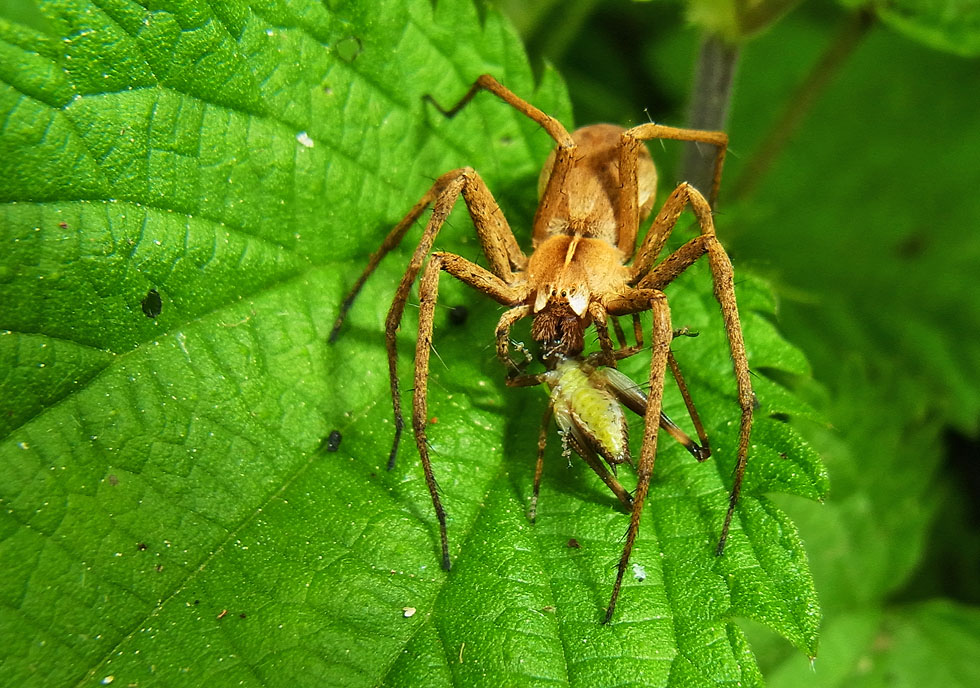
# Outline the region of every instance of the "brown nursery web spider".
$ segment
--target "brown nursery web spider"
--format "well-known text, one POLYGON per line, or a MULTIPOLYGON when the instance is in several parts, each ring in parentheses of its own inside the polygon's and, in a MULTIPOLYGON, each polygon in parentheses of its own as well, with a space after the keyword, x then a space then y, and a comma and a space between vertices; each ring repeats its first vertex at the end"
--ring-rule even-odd
MULTIPOLYGON (((632 513, 605 621, 611 619, 638 530, 652 475, 661 424, 670 431, 661 414, 665 374, 668 365, 685 391, 670 350, 673 333, 667 299, 662 290, 703 255, 707 253, 716 297, 720 305, 734 366, 741 416, 734 480, 716 554, 723 552, 745 471, 754 400, 734 291, 732 263, 716 237, 710 205, 698 190, 683 182, 668 197, 639 246, 635 245, 640 222, 650 214, 655 198, 656 172, 644 140, 667 139, 705 143, 716 147, 711 201, 717 196, 727 143, 725 133, 676 128, 649 123, 627 129, 607 124, 587 126, 569 134, 562 124, 511 92, 491 76, 483 74, 456 105, 447 111, 426 96, 445 116, 452 117, 484 89, 539 124, 558 143, 540 174, 540 200, 533 223, 531 256, 524 254, 491 192, 474 169, 465 167, 443 174, 386 237, 343 302, 329 339, 333 342, 357 293, 383 257, 396 246, 430 203, 434 210, 399 285, 386 319, 386 343, 396 432, 388 464, 392 468, 403 424, 397 372, 396 335, 410 291, 437 236, 460 194, 464 199, 489 266, 488 270, 456 254, 434 251, 422 271, 412 419, 428 490, 439 522, 443 568, 450 568, 445 512, 435 483, 426 436, 428 369, 440 272, 444 271, 507 307, 496 328, 496 354, 508 370, 507 385, 538 385, 543 376, 525 375, 509 355, 510 328, 521 318, 532 317, 531 337, 542 346, 543 359, 551 369, 567 359, 583 370, 594 370, 597 365, 615 367, 615 362, 643 350, 638 313, 650 310, 652 317, 649 399, 633 408, 644 415, 644 431, 637 471, 637 488, 631 497, 622 487, 617 495, 632 513), (658 262, 658 257, 686 205, 691 205, 701 233, 658 262), (617 320, 613 320, 620 346, 613 346, 607 324, 609 316, 633 316, 637 345, 627 347, 617 320), (601 350, 594 364, 581 359, 585 330, 594 324, 601 350)), ((608 473, 598 461, 589 462, 594 471, 608 473)), ((606 383, 586 383, 597 388, 606 383)))

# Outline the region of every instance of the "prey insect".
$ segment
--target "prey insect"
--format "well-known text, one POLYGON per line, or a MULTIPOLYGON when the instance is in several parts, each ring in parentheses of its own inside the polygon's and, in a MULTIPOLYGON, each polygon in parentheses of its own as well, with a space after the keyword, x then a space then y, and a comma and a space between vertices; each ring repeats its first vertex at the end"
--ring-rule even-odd
POLYGON ((655 200, 656 170, 644 142, 655 138, 703 143, 715 147, 711 201, 717 196, 727 144, 726 134, 664 126, 650 123, 628 129, 608 124, 586 126, 570 134, 562 124, 504 87, 490 75, 482 75, 455 106, 446 111, 426 96, 446 117, 453 117, 483 89, 540 125, 557 144, 540 172, 540 201, 532 224, 532 254, 525 255, 488 187, 475 170, 466 166, 443 174, 384 239, 343 302, 329 339, 336 339, 347 312, 365 281, 431 204, 432 213, 399 284, 386 319, 385 335, 395 427, 388 468, 392 468, 404 423, 398 384, 396 335, 412 287, 421 272, 419 320, 416 344, 412 421, 425 478, 439 524, 443 568, 451 568, 445 510, 436 484, 427 441, 427 379, 440 274, 446 272, 507 308, 496 325, 496 354, 507 370, 507 385, 520 386, 540 383, 539 377, 525 375, 510 354, 510 331, 520 319, 531 318, 531 336, 541 347, 543 359, 554 367, 563 359, 576 360, 584 351, 586 329, 593 327, 599 339, 598 364, 614 369, 616 361, 643 351, 639 312, 651 312, 649 393, 643 410, 644 430, 637 470, 637 486, 631 497, 624 489, 617 496, 630 510, 630 520, 604 622, 612 617, 638 531, 656 457, 665 376, 671 360, 671 317, 664 289, 706 253, 732 356, 741 414, 733 484, 715 553, 723 553, 739 494, 746 463, 754 400, 736 302, 731 262, 716 236, 710 204, 698 190, 683 182, 667 198, 638 247, 636 243, 640 223, 649 216, 655 200), (453 253, 431 250, 435 240, 460 195, 469 211, 488 269, 453 253), (689 206, 697 219, 699 234, 662 259, 658 259, 683 210, 689 206), (622 340, 616 316, 633 316, 637 344, 629 348, 622 340), (609 332, 610 318, 622 346, 615 347, 609 332))
MULTIPOLYGON (((642 418, 645 414, 648 398, 639 385, 615 368, 601 366, 603 355, 600 351, 585 358, 559 356, 544 373, 522 378, 522 382, 543 384, 551 392, 540 430, 533 491, 528 516, 531 523, 535 521, 549 421, 554 417, 562 442, 564 456, 575 450, 628 510, 633 507, 633 497, 617 480, 617 467, 623 463, 632 464, 627 421, 622 406, 627 407, 642 418)), ((692 440, 661 410, 659 426, 684 447, 700 462, 710 457, 710 447, 701 421, 676 362, 671 353, 668 361, 698 435, 698 441, 692 440)))

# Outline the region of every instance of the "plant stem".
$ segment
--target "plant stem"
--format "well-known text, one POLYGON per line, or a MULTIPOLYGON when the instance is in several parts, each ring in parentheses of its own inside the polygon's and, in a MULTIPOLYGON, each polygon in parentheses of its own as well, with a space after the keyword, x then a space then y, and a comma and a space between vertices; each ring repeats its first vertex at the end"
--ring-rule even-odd
MULTIPOLYGON (((699 52, 688 126, 695 129, 725 130, 734 79, 740 52, 740 48, 715 34, 706 34, 702 40, 699 52)), ((714 151, 704 151, 697 143, 687 144, 681 170, 681 178, 706 194, 710 192, 713 176, 714 151)))

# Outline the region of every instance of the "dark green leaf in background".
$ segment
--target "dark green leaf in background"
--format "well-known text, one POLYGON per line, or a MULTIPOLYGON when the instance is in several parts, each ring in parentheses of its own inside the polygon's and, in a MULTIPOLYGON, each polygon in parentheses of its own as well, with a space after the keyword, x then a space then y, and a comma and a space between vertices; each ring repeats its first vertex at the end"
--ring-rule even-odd
POLYGON ((866 8, 872 11, 885 25, 910 39, 935 49, 966 57, 977 57, 980 53, 980 2, 976 0, 869 0, 841 0, 841 4, 855 8, 866 8))
MULTIPOLYGON (((1 636, 5 645, 0 684, 233 685, 761 685, 761 675, 736 618, 760 621, 812 656, 820 615, 797 528, 763 493, 783 492, 817 500, 828 489, 820 462, 784 419, 819 416, 774 379, 808 375, 808 365, 771 324, 774 305, 765 283, 745 276, 739 286, 747 342, 761 402, 743 500, 725 557, 712 556, 730 485, 738 413, 726 344, 705 265, 670 287, 675 321, 702 333, 675 345, 717 453, 703 466, 666 442, 614 625, 600 626, 628 518, 583 465, 549 454, 536 525, 526 519, 542 392, 506 389, 491 347, 497 306, 446 280, 441 303, 469 306, 470 319, 456 328, 440 310, 430 389, 434 464, 449 513, 453 572, 438 567, 436 525, 410 438, 392 472, 384 471, 392 429, 381 331, 384 313, 411 246, 396 251, 367 286, 335 346, 325 343, 342 296, 384 234, 441 172, 466 163, 480 169, 526 246, 537 171, 551 144, 536 126, 487 96, 449 123, 422 103, 425 92, 450 102, 484 71, 570 124, 565 88, 550 70, 536 88, 516 36, 494 11, 479 17, 469 0, 306 3, 135 3, 55 0, 25 25, 0 23, 0 195, 4 254, 0 262, 0 494, 1 636), (335 429, 341 436, 338 452, 318 450, 335 429), (161 301, 148 317, 143 305, 152 289, 161 301)), ((476 242, 463 212, 455 214, 436 246, 476 257, 476 242)), ((671 390, 667 410, 682 419, 684 405, 671 390)), ((408 314, 402 338, 410 341, 414 316, 408 314)), ((643 380, 642 360, 628 373, 643 380)))

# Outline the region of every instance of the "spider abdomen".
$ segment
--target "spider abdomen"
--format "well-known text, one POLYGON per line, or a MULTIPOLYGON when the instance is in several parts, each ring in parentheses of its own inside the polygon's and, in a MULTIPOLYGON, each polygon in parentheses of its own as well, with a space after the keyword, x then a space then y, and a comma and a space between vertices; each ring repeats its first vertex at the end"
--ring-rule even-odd
MULTIPOLYGON (((548 236, 559 234, 576 234, 603 239, 608 243, 624 247, 621 240, 620 193, 622 186, 619 170, 622 138, 625 128, 611 124, 596 124, 582 127, 572 132, 571 137, 576 146, 572 162, 564 178, 560 180, 560 193, 555 193, 550 201, 544 197, 554 169, 556 153, 552 152, 542 169, 538 185, 539 195, 545 208, 538 218, 534 233, 535 247, 548 236)), ((637 201, 640 220, 648 216, 655 198, 657 181, 656 168, 645 145, 638 150, 637 167, 637 201)), ((630 236, 626 250, 633 251, 633 240, 630 236)))

